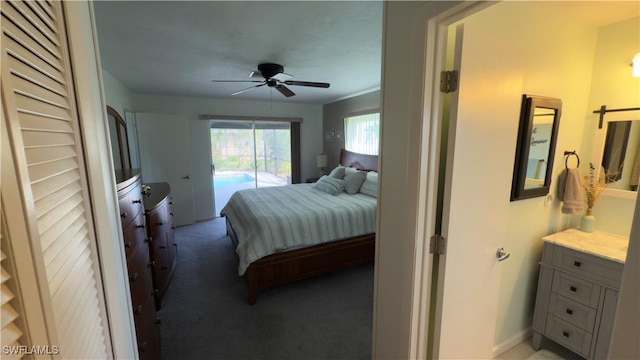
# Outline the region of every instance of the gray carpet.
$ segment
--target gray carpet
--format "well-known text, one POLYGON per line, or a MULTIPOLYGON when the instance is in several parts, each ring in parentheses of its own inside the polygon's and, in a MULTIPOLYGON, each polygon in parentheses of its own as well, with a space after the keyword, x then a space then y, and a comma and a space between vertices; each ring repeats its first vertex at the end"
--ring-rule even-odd
POLYGON ((163 299, 163 306, 157 315, 161 319, 162 359, 369 359, 371 355, 371 340, 373 297, 373 265, 365 265, 271 289, 260 291, 255 306, 248 305, 245 279, 237 275, 238 261, 230 240, 226 235, 223 218, 178 228, 176 234, 178 245, 178 260, 173 278, 163 299))

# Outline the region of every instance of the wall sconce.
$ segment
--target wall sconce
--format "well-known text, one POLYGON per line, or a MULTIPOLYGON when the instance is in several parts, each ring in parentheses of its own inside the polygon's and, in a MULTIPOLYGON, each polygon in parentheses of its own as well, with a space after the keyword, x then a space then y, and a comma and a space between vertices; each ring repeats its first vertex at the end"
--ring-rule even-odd
POLYGON ((319 156, 318 154, 316 158, 317 162, 317 166, 319 169, 319 175, 320 177, 324 175, 325 169, 327 165, 327 155, 325 154, 320 154, 319 156))
POLYGON ((336 141, 342 141, 342 133, 344 133, 340 130, 336 130, 335 128, 333 128, 331 129, 325 133, 325 140, 329 142, 336 141))
POLYGON ((634 57, 632 61, 631 66, 633 67, 632 76, 635 77, 640 77, 640 53, 637 53, 634 57))

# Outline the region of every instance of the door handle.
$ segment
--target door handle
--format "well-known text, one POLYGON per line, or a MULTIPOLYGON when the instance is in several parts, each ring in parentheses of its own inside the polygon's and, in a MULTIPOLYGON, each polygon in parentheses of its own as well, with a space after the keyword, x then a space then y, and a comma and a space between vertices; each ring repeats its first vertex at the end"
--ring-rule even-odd
POLYGON ((211 165, 211 174, 214 175, 215 175, 215 169, 216 171, 215 166, 215 165, 213 162, 211 165))
POLYGON ((183 176, 182 179, 190 179, 190 175, 185 175, 187 176, 183 176))
POLYGON ((506 252, 503 247, 502 247, 498 249, 496 253, 496 257, 498 258, 498 261, 503 261, 510 257, 510 253, 506 252))

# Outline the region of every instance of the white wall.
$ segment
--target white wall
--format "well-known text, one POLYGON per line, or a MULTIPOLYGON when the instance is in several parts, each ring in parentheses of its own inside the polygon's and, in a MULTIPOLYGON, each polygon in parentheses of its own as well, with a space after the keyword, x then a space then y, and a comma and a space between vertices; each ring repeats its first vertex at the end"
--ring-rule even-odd
MULTIPOLYGON (((344 131, 344 118, 354 113, 371 110, 379 110, 380 106, 380 91, 376 91, 342 100, 323 105, 323 133, 333 128, 344 131)), ((328 155, 328 171, 338 165, 339 161, 340 149, 344 147, 344 135, 341 141, 327 141, 323 136, 323 152, 328 155)))
MULTIPOLYGON (((638 106, 639 95, 637 81, 634 91, 628 92, 623 84, 629 84, 630 68, 625 68, 625 81, 619 82, 610 76, 611 62, 629 61, 637 50, 638 38, 638 20, 631 21, 601 29, 577 19, 561 15, 549 10, 545 4, 540 2, 502 2, 466 19, 464 23, 477 23, 496 37, 511 44, 517 49, 514 59, 523 59, 525 71, 522 93, 555 97, 563 100, 563 110, 559 132, 550 193, 556 195, 557 176, 564 167, 563 150, 577 150, 582 160, 581 166, 582 172, 586 172, 591 153, 590 144, 583 144, 585 134, 595 126, 589 113, 606 100, 594 100, 592 84, 598 93, 625 103, 623 107, 638 106), (603 67, 604 76, 596 77, 593 70, 603 67), (600 65, 602 56, 609 59, 606 65, 600 65), (630 92, 636 102, 628 100, 630 92), (626 94, 621 101, 617 94, 626 94)), ((495 336, 495 345, 501 345, 526 335, 531 323, 543 236, 578 224, 580 216, 564 215, 559 211, 561 202, 555 201, 547 207, 543 197, 512 202, 508 220, 508 241, 504 246, 512 254, 510 260, 504 263, 499 306, 500 311, 495 336)), ((601 208, 602 216, 598 218, 598 229, 628 235, 633 213, 633 202, 626 200, 603 199, 596 209, 601 208)), ((508 191, 508 189, 490 189, 490 191, 508 191)))
POLYGON ((133 93, 121 82, 104 69, 102 69, 102 78, 106 104, 112 107, 124 118, 125 116, 125 110, 131 110, 133 107, 133 100, 132 102, 133 93))
MULTIPOLYGON (((513 58, 523 62, 523 84, 521 93, 561 98, 563 106, 552 176, 551 193, 556 194, 556 178, 564 166, 563 150, 580 150, 585 126, 584 115, 588 103, 591 73, 598 29, 585 23, 548 11, 540 2, 501 2, 467 19, 464 23, 473 23, 483 28, 495 38, 510 45, 514 50, 513 58)), ((560 214, 558 201, 546 207, 543 196, 531 199, 511 202, 508 217, 504 220, 507 225, 507 242, 503 245, 512 255, 503 265, 498 317, 494 344, 499 345, 515 337, 524 336, 531 325, 542 242, 542 236, 564 229, 569 223, 569 216, 560 214)), ((496 193, 496 197, 510 191, 510 189, 486 189, 496 193)), ((514 153, 513 148, 503 148, 501 152, 514 153)))
MULTIPOLYGON (((176 114, 183 114, 189 118, 190 134, 189 144, 177 144, 177 146, 190 146, 192 169, 192 177, 194 189, 195 209, 195 217, 196 221, 206 220, 214 217, 210 167, 211 159, 209 141, 209 121, 199 119, 200 115, 206 114, 213 115, 260 116, 302 117, 301 132, 301 178, 304 179, 317 176, 316 155, 322 152, 322 105, 297 104, 291 103, 236 100, 189 97, 165 96, 142 94, 134 94, 133 98, 136 112, 176 114)), ((138 133, 139 137, 146 135, 138 133)))

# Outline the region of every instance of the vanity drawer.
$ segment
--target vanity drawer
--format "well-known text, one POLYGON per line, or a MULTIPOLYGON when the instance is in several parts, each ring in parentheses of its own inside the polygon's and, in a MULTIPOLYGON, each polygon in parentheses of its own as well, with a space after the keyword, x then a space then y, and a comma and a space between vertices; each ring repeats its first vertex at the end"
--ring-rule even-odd
POLYGON ((591 282, 571 275, 561 271, 555 270, 554 273, 552 285, 552 291, 565 297, 591 307, 592 308, 597 308, 601 287, 591 282))
POLYGON ((553 264, 559 268, 567 271, 579 276, 599 281, 607 285, 619 288, 622 276, 623 264, 610 260, 582 252, 560 246, 556 246, 553 258, 553 264))
POLYGON ((556 342, 573 350, 585 357, 589 356, 592 334, 550 314, 548 314, 545 330, 545 335, 556 342))
POLYGON ((549 313, 576 326, 589 332, 593 333, 597 310, 596 310, 553 292, 551 294, 549 305, 549 313))

